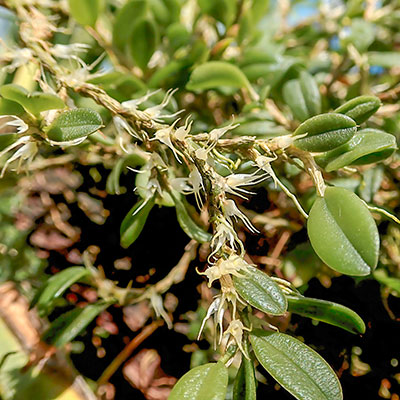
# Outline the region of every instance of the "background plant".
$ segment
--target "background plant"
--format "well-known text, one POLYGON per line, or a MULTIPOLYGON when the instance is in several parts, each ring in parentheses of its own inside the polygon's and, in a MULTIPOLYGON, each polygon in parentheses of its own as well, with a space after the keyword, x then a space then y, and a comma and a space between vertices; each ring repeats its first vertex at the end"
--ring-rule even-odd
MULTIPOLYGON (((254 367, 260 364, 281 386, 298 399, 341 399, 343 394, 335 371, 316 352, 294 336, 294 326, 289 324, 291 312, 360 335, 367 329, 361 317, 345 305, 303 296, 309 280, 315 276, 328 287, 333 277, 346 274, 357 280, 375 279, 383 285, 382 300, 390 316, 395 318, 388 302, 388 294, 399 295, 398 165, 398 67, 400 59, 396 51, 398 3, 353 1, 335 4, 328 2, 200 1, 158 0, 100 1, 6 1, 1 9, 3 33, 0 98, 1 148, 2 275, 4 336, 8 338, 2 356, 0 380, 3 398, 24 398, 30 390, 43 390, 42 398, 56 398, 69 389, 71 396, 111 398, 115 389, 107 383, 134 350, 162 324, 186 335, 193 343, 185 349, 192 353, 192 368, 172 389, 169 399, 256 399, 257 381, 266 381, 254 367), (104 351, 103 343, 122 329, 112 318, 109 310, 122 308, 127 325, 140 332, 128 340, 95 383, 87 385, 65 359, 65 352, 82 352, 77 336, 93 323, 93 341, 100 359, 104 351), (85 222, 73 220, 78 208, 117 246, 127 249, 124 258, 109 257, 107 266, 100 262, 102 249, 95 235, 85 238, 86 248, 80 248, 85 222), (180 249, 163 250, 164 237, 174 234, 167 222, 150 220, 160 208, 177 220, 188 242, 181 257, 170 263, 180 249), (196 269, 200 299, 194 285, 188 292, 193 299, 175 297, 171 291, 196 269), (16 297, 32 341, 26 341, 24 331, 14 320, 10 299, 16 297), (115 201, 109 211, 105 203, 116 196, 131 204, 124 219, 115 201), (199 300, 198 309, 179 316, 179 303, 199 300), (138 266, 133 257, 148 251, 161 254, 160 265, 143 256, 138 266), (107 221, 119 217, 120 232, 107 230, 107 221), (51 368, 67 372, 59 382, 49 378, 51 368), (250 200, 264 194, 266 206, 260 208, 250 200), (202 351, 194 341, 203 337, 211 345, 202 351), (146 229, 153 231, 150 240, 138 244, 146 229), (252 246, 253 241, 268 244, 272 250, 264 255, 262 245, 252 246), (129 279, 116 279, 118 271, 125 271, 129 279), (308 234, 301 244, 292 237, 308 234), (35 311, 27 314, 27 301, 35 311)), ((166 398, 176 380, 157 370, 157 355, 150 351, 124 365, 125 376, 148 398, 166 398), (135 379, 134 371, 149 362, 157 378, 149 385, 135 379)))

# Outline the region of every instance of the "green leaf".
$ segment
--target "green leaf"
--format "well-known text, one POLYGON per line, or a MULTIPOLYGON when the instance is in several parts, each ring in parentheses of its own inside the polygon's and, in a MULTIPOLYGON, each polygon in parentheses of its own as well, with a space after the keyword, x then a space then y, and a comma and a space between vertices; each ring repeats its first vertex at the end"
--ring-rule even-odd
POLYGON ((357 129, 355 121, 346 115, 335 113, 327 113, 315 116, 307 120, 300 125, 293 134, 294 136, 305 135, 305 137, 295 140, 294 145, 299 148, 307 151, 320 152, 331 150, 349 141, 356 132, 357 129))
POLYGON ((228 370, 222 362, 210 363, 193 368, 182 377, 181 377, 172 390, 167 400, 225 400, 228 382, 228 370))
POLYGON ((31 304, 31 307, 36 306, 41 317, 48 314, 52 311, 54 304, 54 300, 60 297, 73 283, 77 282, 90 274, 89 270, 83 267, 76 266, 68 268, 50 277, 41 290, 34 299, 31 304))
POLYGON ((65 107, 64 103, 58 96, 49 93, 35 92, 31 94, 23 87, 15 84, 9 84, 3 85, 0 89, 0 93, 3 98, 10 100, 19 104, 27 111, 36 116, 39 116, 40 112, 55 109, 60 109, 65 107))
POLYGON ((360 96, 350 100, 339 107, 334 111, 337 113, 341 113, 346 115, 353 119, 358 125, 364 122, 378 110, 381 105, 380 99, 374 96, 360 96))
POLYGON ((227 62, 221 61, 209 61, 195 68, 190 77, 190 79, 186 86, 187 89, 193 91, 202 91, 210 89, 214 89, 224 87, 234 88, 238 89, 242 88, 246 88, 253 96, 258 97, 254 92, 254 90, 244 73, 236 66, 227 62))
MULTIPOLYGON (((243 356, 242 357, 241 364, 234 381, 233 388, 233 395, 232 400, 256 400, 256 396, 257 382, 255 376, 255 371, 254 364, 253 360, 250 360, 243 356)), ((248 344, 248 340, 245 340, 244 344, 245 350, 249 354, 248 344)))
POLYGON ((198 0, 198 4, 202 12, 211 16, 217 20, 221 22, 228 28, 233 22, 237 12, 237 5, 235 1, 229 0, 221 0, 217 1, 211 0, 198 0))
POLYGON ((173 192, 170 192, 171 195, 175 204, 176 211, 177 217, 179 224, 184 232, 192 239, 196 240, 200 243, 205 243, 211 241, 212 235, 197 225, 190 216, 184 204, 180 198, 180 196, 173 192))
POLYGON ((373 200, 373 197, 380 187, 383 180, 384 174, 383 168, 379 166, 368 169, 362 173, 362 181, 358 188, 358 192, 361 198, 365 201, 369 203, 373 200))
POLYGON ((241 297, 251 305, 256 308, 266 313, 273 315, 281 315, 285 313, 287 308, 287 302, 286 298, 281 291, 278 286, 267 274, 252 266, 248 266, 246 270, 239 272, 245 277, 239 277, 233 276, 234 287, 241 297))
POLYGON ((137 20, 145 16, 148 10, 148 4, 147 0, 130 0, 120 9, 118 10, 115 21, 113 27, 113 45, 117 47, 120 51, 124 51, 127 43, 131 35, 134 24, 137 20))
POLYGON ((319 114, 321 111, 321 98, 318 86, 313 76, 306 71, 301 71, 300 74, 299 81, 301 89, 307 108, 310 117, 319 114))
POLYGON ((327 362, 313 350, 298 340, 288 335, 281 333, 256 330, 250 336, 250 340, 255 354, 258 360, 261 364, 275 380, 298 400, 339 400, 343 399, 340 383, 336 375, 327 362))
POLYGON ((43 338, 44 341, 57 347, 61 347, 72 341, 92 322, 94 318, 108 307, 111 303, 100 302, 102 303, 90 304, 82 308, 76 308, 68 312, 63 314, 50 324, 50 328, 44 333, 43 338))
POLYGON ((359 315, 350 309, 342 305, 333 302, 300 296, 287 296, 288 304, 288 311, 307 317, 333 325, 346 330, 352 333, 365 333, 365 324, 359 315))
POLYGON ((159 34, 157 26, 153 19, 147 17, 143 17, 136 21, 133 27, 129 41, 129 45, 130 53, 134 61, 142 70, 146 69, 149 61, 157 48, 159 40, 159 34))
POLYGON ((69 4, 70 11, 72 16, 79 24, 84 25, 94 26, 101 11, 101 0, 68 0, 69 4))
POLYGON ((282 89, 283 97, 285 103, 289 106, 292 113, 295 118, 300 121, 304 121, 311 116, 308 111, 307 107, 301 88, 299 80, 295 79, 296 80, 291 80, 285 83, 282 89))
POLYGON ((14 101, 3 98, 0 98, 0 115, 14 115, 19 116, 23 114, 25 112, 23 108, 19 103, 14 101))
POLYGON ((47 129, 47 137, 51 140, 57 142, 67 142, 86 137, 97 130, 102 127, 102 119, 98 113, 90 109, 80 108, 82 109, 74 109, 66 111, 59 115, 47 129))
POLYGON ((373 272, 373 276, 377 281, 393 290, 393 291, 397 292, 398 295, 400 295, 400 279, 388 276, 387 271, 382 268, 373 272))
POLYGON ((337 271, 345 274, 357 276, 367 275, 377 266, 379 251, 379 234, 375 223, 369 211, 360 199, 353 193, 346 189, 338 187, 327 187, 324 197, 318 197, 312 207, 309 216, 307 224, 308 233, 312 246, 317 254, 328 266, 337 271))
POLYGON ((126 216, 122 222, 120 229, 120 242, 122 247, 127 248, 138 238, 143 229, 149 214, 154 205, 154 198, 147 201, 144 206, 145 200, 141 200, 133 206, 126 216), (138 211, 136 210, 141 209, 138 211))
POLYGON ((374 65, 389 68, 395 67, 400 65, 400 53, 398 52, 381 52, 375 51, 373 52, 369 52, 367 53, 368 57, 368 61, 370 65, 374 65))
POLYGON ((378 162, 387 158, 397 149, 397 145, 395 136, 376 129, 368 128, 359 131, 346 143, 338 148, 321 155, 315 158, 318 164, 322 166, 327 172, 331 172, 349 165, 363 165, 378 162))

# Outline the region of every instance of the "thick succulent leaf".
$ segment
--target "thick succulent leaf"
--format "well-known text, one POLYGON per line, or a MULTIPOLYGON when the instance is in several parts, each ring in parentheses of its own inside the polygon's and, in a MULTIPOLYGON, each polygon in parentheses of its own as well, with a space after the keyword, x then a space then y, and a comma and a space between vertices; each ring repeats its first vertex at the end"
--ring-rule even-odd
POLYGON ((228 370, 222 362, 210 363, 196 367, 185 374, 176 384, 169 395, 168 400, 225 400, 228 382, 228 370))
POLYGON ((341 113, 346 115, 353 119, 358 125, 364 122, 372 115, 378 110, 381 105, 379 98, 372 96, 360 96, 350 100, 339 107, 334 111, 337 113, 341 113))
POLYGON ((97 112, 90 109, 80 108, 66 111, 59 115, 47 129, 47 137, 51 140, 57 142, 67 142, 83 138, 93 133, 102 127, 102 120, 100 116, 97 112))
POLYGON ((72 341, 93 321, 95 317, 108 307, 111 304, 102 302, 101 303, 91 304, 81 308, 76 308, 62 315, 52 322, 48 330, 44 333, 43 338, 44 341, 57 347, 61 347, 72 341))
POLYGON ((256 330, 250 336, 250 340, 255 354, 258 360, 261 364, 276 381, 294 396, 297 400, 341 400, 343 397, 340 384, 336 375, 329 365, 313 350, 298 340, 288 335, 281 333, 256 330))
POLYGON ((345 274, 358 276, 367 275, 376 267, 379 253, 379 234, 375 223, 368 209, 354 193, 346 189, 338 187, 327 187, 324 196, 317 198, 311 209, 307 225, 308 233, 312 246, 317 254, 328 266, 337 271, 345 274))
POLYGON ((118 10, 114 24, 113 29, 113 45, 117 47, 119 50, 124 51, 127 43, 131 35, 133 26, 136 21, 146 15, 148 8, 148 0, 130 0, 125 3, 123 7, 118 10))
POLYGON ((214 89, 223 87, 238 88, 236 89, 246 88, 253 94, 254 90, 253 90, 249 81, 242 71, 236 66, 227 62, 221 61, 209 61, 195 68, 190 77, 190 80, 186 86, 188 90, 197 91, 202 91, 210 89, 214 89))
POLYGON ((120 242, 122 247, 127 248, 138 238, 144 227, 149 214, 154 205, 154 198, 149 200, 148 200, 146 204, 144 205, 145 200, 141 200, 133 206, 126 216, 122 222, 120 229, 120 242), (140 208, 139 212, 137 210, 140 208))
POLYGON ((331 150, 348 142, 356 132, 356 122, 346 115, 335 113, 328 113, 324 114, 321 114, 308 119, 299 126, 294 133, 294 136, 306 135, 306 136, 295 140, 294 145, 299 148, 307 151, 320 152, 331 150))
POLYGON ((207 232, 195 223, 189 214, 185 206, 184 202, 180 199, 180 195, 170 192, 175 204, 176 213, 179 224, 184 232, 192 239, 196 240, 200 243, 205 243, 211 240, 212 236, 211 234, 207 232))
POLYGON ((233 276, 234 287, 241 297, 254 307, 266 313, 273 315, 281 315, 285 313, 287 308, 287 302, 286 298, 277 285, 267 274, 252 266, 248 266, 247 269, 240 272, 245 277, 239 277, 233 276))
POLYGON ((242 359, 241 365, 237 373, 233 386, 233 400, 256 400, 256 396, 257 382, 255 376, 255 371, 254 364, 253 360, 250 360, 243 356, 242 359))
POLYGON ((94 26, 96 22, 101 10, 102 0, 68 0, 71 14, 76 21, 82 25, 94 26))
POLYGON ((389 157, 397 148, 396 139, 394 135, 375 129, 368 128, 359 131, 346 143, 338 148, 320 155, 316 159, 317 163, 321 165, 327 172, 333 171, 349 165, 361 165, 373 163, 381 161, 389 157))
POLYGON ((138 20, 137 20, 133 27, 129 41, 129 45, 130 53, 134 61, 142 70, 146 69, 149 61, 155 51, 159 41, 159 34, 157 26, 155 22, 152 18, 144 17, 138 20))
POLYGON ((86 268, 78 266, 68 268, 50 277, 40 292, 35 297, 31 304, 31 307, 36 306, 39 312, 39 316, 43 316, 49 314, 53 308, 54 300, 58 298, 74 283, 89 275, 90 271, 86 268))
POLYGON ((341 328, 353 333, 365 333, 365 324, 359 315, 350 309, 342 305, 333 302, 300 296, 287 296, 288 302, 288 311, 307 317, 333 325, 341 328))

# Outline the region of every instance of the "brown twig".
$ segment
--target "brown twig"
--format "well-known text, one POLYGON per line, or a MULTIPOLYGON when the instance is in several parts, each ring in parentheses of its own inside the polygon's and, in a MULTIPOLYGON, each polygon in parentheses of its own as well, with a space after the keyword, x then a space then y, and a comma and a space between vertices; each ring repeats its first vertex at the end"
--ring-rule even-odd
POLYGON ((164 324, 164 320, 157 320, 143 328, 141 332, 133 338, 123 350, 119 353, 105 370, 98 380, 97 383, 98 387, 99 387, 107 383, 111 377, 118 369, 121 365, 132 353, 135 349, 157 329, 164 324))

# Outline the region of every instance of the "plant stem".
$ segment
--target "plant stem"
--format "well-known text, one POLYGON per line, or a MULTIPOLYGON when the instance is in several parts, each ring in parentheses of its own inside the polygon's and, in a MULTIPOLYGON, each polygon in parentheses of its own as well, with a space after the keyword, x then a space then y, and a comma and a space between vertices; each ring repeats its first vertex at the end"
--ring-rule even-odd
POLYGON ((152 322, 151 324, 142 329, 142 331, 132 339, 126 347, 119 353, 105 370, 98 380, 97 383, 98 387, 108 382, 111 377, 118 369, 121 365, 132 353, 137 347, 157 329, 165 323, 161 320, 157 320, 152 322))

